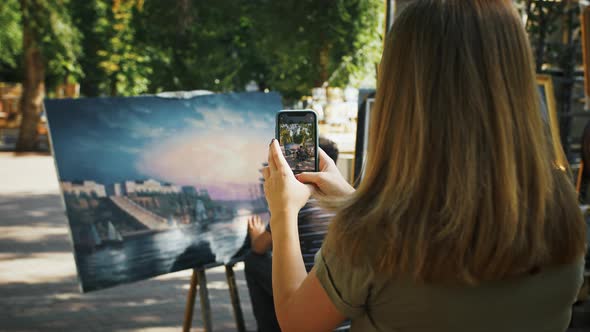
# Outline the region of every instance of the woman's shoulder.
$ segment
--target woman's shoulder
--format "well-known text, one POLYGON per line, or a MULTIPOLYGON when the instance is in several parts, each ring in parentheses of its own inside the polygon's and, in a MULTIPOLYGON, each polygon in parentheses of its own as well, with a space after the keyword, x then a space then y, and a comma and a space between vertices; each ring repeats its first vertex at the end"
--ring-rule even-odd
POLYGON ((583 256, 572 263, 542 268, 535 273, 512 278, 494 283, 491 283, 491 286, 500 285, 504 284, 506 287, 529 288, 536 288, 553 287, 556 291, 560 291, 564 294, 569 293, 573 295, 577 294, 583 283, 584 276, 585 262, 583 256))

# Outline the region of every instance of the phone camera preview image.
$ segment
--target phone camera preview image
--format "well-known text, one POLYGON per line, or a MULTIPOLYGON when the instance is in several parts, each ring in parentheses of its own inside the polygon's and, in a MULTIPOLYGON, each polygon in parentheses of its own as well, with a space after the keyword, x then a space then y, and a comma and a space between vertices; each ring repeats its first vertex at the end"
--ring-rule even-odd
POLYGON ((281 149, 289 165, 293 171, 297 173, 302 172, 311 172, 316 171, 316 155, 317 157, 316 144, 317 140, 316 135, 316 124, 315 115, 306 112, 299 116, 288 114, 280 114, 278 124, 278 136, 281 149))

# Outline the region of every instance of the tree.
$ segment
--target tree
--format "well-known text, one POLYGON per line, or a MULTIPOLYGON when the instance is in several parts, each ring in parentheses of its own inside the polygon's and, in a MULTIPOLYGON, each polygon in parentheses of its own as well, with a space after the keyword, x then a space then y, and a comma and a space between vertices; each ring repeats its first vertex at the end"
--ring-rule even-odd
POLYGON ((20 6, 18 0, 5 0, 0 9, 0 81, 19 81, 22 74, 19 69, 21 63, 23 38, 22 36, 21 15, 20 6))
POLYGON ((141 12, 135 17, 136 39, 141 48, 150 54, 149 91, 200 89, 219 91, 241 91, 249 81, 256 81, 260 88, 280 91, 287 99, 296 99, 326 82, 336 86, 358 85, 361 78, 374 73, 382 45, 382 22, 383 2, 379 0, 305 0, 301 1, 289 0, 277 1, 219 0, 214 3, 183 0, 168 2, 148 1, 141 12))
POLYGON ((108 75, 108 88, 110 91, 110 95, 137 95, 147 91, 149 82, 147 77, 151 72, 150 68, 146 65, 149 59, 148 55, 140 53, 135 40, 135 30, 132 22, 135 10, 141 10, 143 5, 143 0, 113 0, 108 17, 109 20, 102 19, 98 21, 106 31, 109 36, 108 44, 106 49, 100 50, 97 53, 101 60, 98 66, 108 75))
MULTIPOLYGON (((383 14, 384 10, 382 1, 360 1, 349 5, 347 12, 341 11, 343 19, 348 24, 352 25, 352 29, 349 32, 353 38, 352 43, 346 51, 348 54, 341 55, 341 61, 337 68, 331 75, 329 79, 330 85, 342 87, 349 85, 357 86, 368 76, 375 76, 376 65, 380 60, 383 44, 384 34, 384 18, 383 14)), ((346 32, 340 35, 345 36, 346 32)), ((333 61, 338 62, 337 58, 333 61)))
POLYGON ((311 88, 320 86, 327 82, 331 85, 343 87, 368 73, 374 75, 375 65, 379 60, 382 43, 383 25, 383 0, 290 0, 292 1, 267 1, 255 8, 254 19, 256 23, 255 33, 258 37, 255 48, 261 50, 262 63, 268 68, 261 79, 270 87, 282 92, 285 97, 294 99, 310 92, 311 88))
POLYGON ((73 24, 80 32, 82 37, 80 43, 83 55, 79 60, 82 71, 86 73, 80 82, 80 94, 90 97, 108 94, 108 91, 104 90, 104 86, 110 86, 108 75, 100 68, 99 63, 103 60, 98 55, 99 50, 106 50, 109 38, 106 32, 110 24, 107 18, 110 7, 106 1, 102 0, 88 0, 84 1, 72 1, 70 4, 70 10, 73 24))
MULTIPOLYGON (((361 78, 374 75, 375 65, 379 58, 382 41, 383 2, 379 0, 286 0, 282 1, 220 0, 213 2, 183 0, 161 1, 123 0, 94 0, 80 1, 58 0, 22 0, 22 11, 28 15, 22 26, 34 22, 27 29, 27 75, 45 71, 45 84, 61 83, 67 76, 81 79, 81 93, 86 96, 111 95, 133 95, 171 90, 207 89, 220 92, 243 90, 246 84, 253 80, 263 89, 278 90, 289 99, 295 99, 327 81, 334 86, 358 85, 361 78), (36 67, 31 66, 34 53, 40 58, 36 67)), ((41 83, 39 78, 29 77, 27 81, 41 83)), ((27 128, 34 128, 29 123, 31 116, 27 115, 27 128)), ((23 135, 30 136, 29 129, 23 131, 23 135)), ((6 0, 14 4, 18 0, 6 0)), ((38 110, 26 113, 38 114, 38 110)))
POLYGON ((280 128, 280 136, 281 140, 284 144, 288 144, 293 143, 293 138, 292 131, 293 130, 288 127, 284 127, 280 128))
POLYGON ((148 52, 142 52, 135 37, 136 31, 134 18, 143 8, 143 0, 89 0, 87 1, 73 1, 70 9, 74 18, 73 23, 82 33, 83 37, 81 43, 84 55, 80 62, 84 71, 93 74, 85 76, 81 83, 81 91, 84 96, 115 95, 129 96, 148 92, 148 77, 151 71, 148 52))
POLYGON ((516 4, 520 9, 525 21, 525 25, 530 39, 536 60, 536 68, 539 73, 543 70, 543 65, 546 64, 568 71, 573 70, 577 62, 581 62, 581 50, 579 40, 579 33, 574 33, 579 27, 579 6, 569 1, 552 2, 535 0, 516 0, 516 4))
POLYGON ((37 128, 42 110, 42 102, 45 90, 46 81, 46 72, 54 73, 52 78, 58 81, 66 79, 70 76, 81 76, 76 60, 79 53, 78 40, 78 32, 73 28, 67 8, 68 0, 20 0, 22 17, 24 65, 23 90, 20 107, 22 115, 22 120, 16 148, 17 151, 30 151, 35 149, 37 134, 37 128))
POLYGON ((206 89, 214 91, 242 91, 248 81, 258 78, 257 72, 264 71, 258 56, 264 50, 256 49, 252 39, 257 37, 252 32, 253 21, 250 8, 254 6, 250 0, 219 0, 215 2, 176 0, 167 2, 150 1, 146 2, 144 8, 136 17, 134 26, 137 30, 137 39, 141 49, 150 54, 150 65, 152 73, 149 77, 149 91, 206 89))

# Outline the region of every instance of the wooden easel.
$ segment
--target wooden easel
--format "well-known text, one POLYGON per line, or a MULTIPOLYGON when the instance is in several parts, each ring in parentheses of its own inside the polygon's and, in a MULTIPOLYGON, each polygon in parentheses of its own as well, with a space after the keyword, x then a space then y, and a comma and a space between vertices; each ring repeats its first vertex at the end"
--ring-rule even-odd
POLYGON ((197 284, 199 284, 200 291, 201 312, 205 331, 212 331, 212 326, 210 306, 205 271, 202 269, 193 269, 187 299, 187 303, 185 309, 185 316, 183 326, 183 332, 189 332, 192 326, 192 321, 197 288, 197 284))
MULTIPOLYGON (((192 326, 192 322, 197 289, 197 284, 200 290, 200 294, 201 312, 204 328, 206 332, 212 331, 211 309, 210 304, 205 269, 193 269, 188 293, 183 326, 183 332, 189 332, 192 326)), ((237 331, 242 332, 246 332, 245 324, 240 303, 239 295, 234 272, 233 267, 239 260, 235 260, 225 265, 225 272, 230 294, 237 331)))

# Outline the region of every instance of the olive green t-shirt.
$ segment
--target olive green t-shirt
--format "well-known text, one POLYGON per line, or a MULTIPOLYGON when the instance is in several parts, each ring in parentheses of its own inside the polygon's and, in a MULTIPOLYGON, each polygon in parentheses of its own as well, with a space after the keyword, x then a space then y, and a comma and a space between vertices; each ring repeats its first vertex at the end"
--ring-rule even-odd
POLYGON ((584 260, 580 259, 576 263, 560 267, 550 268, 533 275, 482 284, 477 286, 447 286, 431 284, 417 284, 407 279, 394 280, 376 275, 368 270, 346 266, 334 255, 324 255, 321 249, 316 256, 316 275, 331 300, 341 313, 352 320, 351 330, 364 332, 377 331, 414 332, 500 332, 561 332, 566 330, 570 320, 572 307, 583 280, 584 260))

